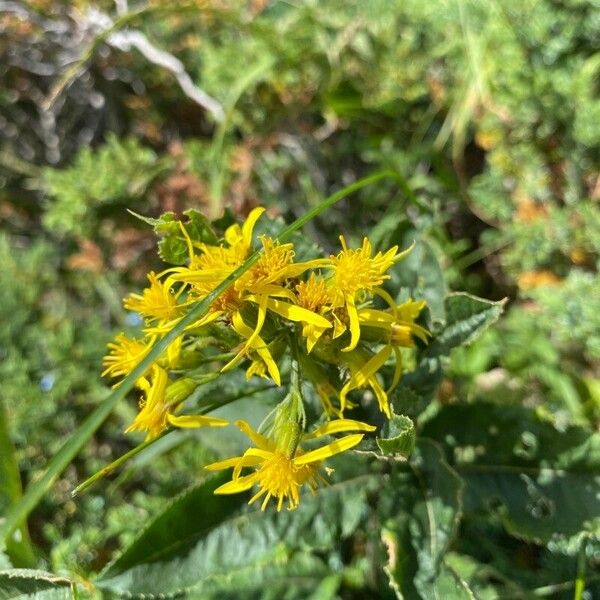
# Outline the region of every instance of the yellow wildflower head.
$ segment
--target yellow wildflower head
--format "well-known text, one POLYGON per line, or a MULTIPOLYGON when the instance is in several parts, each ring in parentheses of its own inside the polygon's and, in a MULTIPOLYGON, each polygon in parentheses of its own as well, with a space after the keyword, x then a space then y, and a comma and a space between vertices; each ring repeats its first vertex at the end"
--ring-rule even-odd
POLYGON ((280 244, 276 242, 271 238, 267 236, 261 236, 260 240, 263 247, 263 253, 256 263, 244 274, 236 281, 235 286, 237 290, 244 290, 254 294, 261 294, 261 286, 279 283, 289 276, 289 268, 292 264, 294 260, 294 248, 292 243, 280 244))
POLYGON ((331 295, 325 279, 312 273, 311 273, 307 281, 302 281, 296 285, 297 304, 305 309, 320 313, 331 303, 331 295))
POLYGON ((134 311, 149 319, 157 319, 161 321, 168 321, 181 316, 181 307, 178 306, 177 297, 173 292, 170 285, 160 281, 154 272, 150 272, 147 277, 151 285, 140 294, 132 293, 124 300, 124 307, 128 310, 134 311))
POLYGON ((384 254, 380 252, 372 257, 372 246, 368 239, 364 238, 362 246, 355 250, 348 248, 344 236, 339 236, 343 250, 336 256, 331 256, 333 272, 332 285, 335 292, 346 297, 350 296, 354 298, 359 292, 367 292, 371 293, 390 277, 384 273, 395 263, 397 246, 393 247, 384 254))
POLYGON ((290 510, 297 508, 300 500, 300 489, 306 483, 314 493, 319 482, 324 482, 322 462, 332 456, 350 449, 360 443, 366 431, 373 431, 375 427, 356 421, 340 419, 328 422, 310 434, 302 436, 302 440, 315 439, 336 433, 350 431, 359 431, 364 433, 348 435, 317 449, 306 451, 297 444, 286 448, 288 442, 281 444, 254 431, 246 421, 237 421, 236 425, 256 444, 241 456, 228 459, 206 466, 210 470, 220 470, 233 467, 233 480, 215 489, 215 494, 231 494, 245 491, 257 485, 259 490, 250 500, 250 504, 263 497, 261 507, 264 511, 272 497, 277 503, 277 511, 281 510, 286 501, 290 510), (254 471, 247 475, 242 475, 242 470, 250 467, 254 471))
POLYGON ((394 263, 397 258, 397 245, 385 253, 379 252, 372 257, 372 245, 365 236, 361 248, 354 250, 348 249, 344 236, 339 236, 343 250, 336 256, 331 256, 333 275, 331 281, 331 285, 334 295, 334 307, 340 307, 345 306, 347 313, 351 339, 344 351, 350 351, 357 347, 360 336, 360 325, 356 305, 356 301, 362 301, 364 296, 375 293, 385 293, 379 288, 385 280, 390 278, 385 273, 394 263))
POLYGON ((150 351, 151 345, 135 339, 129 338, 122 332, 116 336, 115 340, 107 345, 109 351, 103 360, 104 371, 102 372, 102 376, 119 377, 127 376, 147 354, 150 351))

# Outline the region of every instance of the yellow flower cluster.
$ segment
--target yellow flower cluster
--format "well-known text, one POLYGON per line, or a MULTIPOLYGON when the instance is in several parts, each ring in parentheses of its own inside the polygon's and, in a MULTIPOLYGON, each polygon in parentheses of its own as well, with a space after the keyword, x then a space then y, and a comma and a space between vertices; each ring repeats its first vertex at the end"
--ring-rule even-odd
MULTIPOLYGON (((370 387, 381 411, 390 419, 392 415, 388 394, 399 383, 402 373, 400 347, 414 347, 416 339, 426 344, 431 334, 416 322, 427 303, 411 300, 398 304, 383 287, 390 269, 412 249, 399 253, 397 246, 376 254, 366 237, 359 248, 351 249, 342 235, 340 251, 332 256, 297 262, 294 247, 265 235, 257 237, 260 251, 257 261, 211 304, 203 317, 185 328, 167 350, 135 383, 141 394, 140 411, 126 431, 144 431, 150 440, 172 427, 227 426, 225 420, 204 415, 178 415, 186 398, 200 384, 185 372, 194 366, 198 350, 212 343, 223 352, 215 356, 224 362, 218 369, 220 374, 246 362, 246 377, 260 376, 282 386, 282 369, 292 361, 290 393, 276 410, 276 417, 268 432, 257 433, 244 420, 235 423, 255 444, 243 455, 207 466, 212 470, 233 468, 233 480, 218 489, 216 493, 237 493, 258 485, 259 490, 250 501, 262 499, 263 510, 273 497, 279 511, 286 501, 291 510, 299 504, 299 488, 306 484, 313 491, 326 473, 322 460, 356 446, 373 426, 343 417, 346 410, 353 406, 347 396, 354 390, 370 387), (311 383, 322 403, 324 424, 307 434, 301 387, 304 381, 311 383), (343 432, 354 432, 316 449, 303 449, 306 441, 343 432), (391 385, 386 391, 377 372, 394 356, 395 364, 391 385), (332 367, 339 375, 336 381, 328 375, 332 367), (376 308, 375 297, 379 298, 386 308, 376 308)), ((211 244, 192 240, 181 223, 181 238, 187 246, 188 264, 148 275, 149 285, 141 294, 129 294, 123 306, 144 318, 144 337, 135 340, 119 333, 104 360, 104 375, 119 379, 129 374, 148 353, 154 342, 177 325, 193 305, 204 298, 253 254, 255 242, 254 228, 265 209, 256 207, 242 224, 228 227, 219 243, 211 244)))

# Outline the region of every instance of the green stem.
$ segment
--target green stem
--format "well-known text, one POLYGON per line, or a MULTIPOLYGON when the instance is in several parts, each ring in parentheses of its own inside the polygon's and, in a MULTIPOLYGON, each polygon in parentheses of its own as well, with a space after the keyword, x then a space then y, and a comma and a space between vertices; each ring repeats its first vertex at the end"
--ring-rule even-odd
MULTIPOLYGON (((210 293, 202 300, 192 306, 190 310, 175 327, 156 342, 145 357, 108 397, 104 399, 50 460, 45 473, 28 487, 20 502, 10 508, 0 526, 0 541, 6 539, 19 527, 48 491, 55 481, 67 466, 94 434, 112 411, 118 402, 122 400, 137 381, 157 358, 184 332, 186 328, 204 316, 213 302, 256 262, 261 255, 261 251, 256 251, 238 268, 228 276, 210 293)), ((331 195, 280 232, 275 239, 280 242, 287 240, 292 234, 340 200, 360 189, 388 177, 395 177, 394 172, 384 171, 363 178, 331 195)))
POLYGON ((74 497, 85 491, 97 481, 103 478, 111 473, 143 450, 151 445, 172 431, 172 429, 167 429, 156 437, 145 441, 132 449, 101 469, 78 486, 72 491, 72 497, 74 497))

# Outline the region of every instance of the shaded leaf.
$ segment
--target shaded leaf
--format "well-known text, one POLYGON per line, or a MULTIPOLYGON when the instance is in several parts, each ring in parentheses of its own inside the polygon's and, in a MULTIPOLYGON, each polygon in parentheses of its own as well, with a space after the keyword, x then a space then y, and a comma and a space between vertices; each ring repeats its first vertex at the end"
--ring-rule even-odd
MULTIPOLYGON (((367 494, 380 484, 375 476, 363 476, 319 491, 315 497, 304 497, 298 510, 278 513, 271 507, 264 512, 253 510, 218 523, 209 517, 213 527, 202 527, 208 515, 198 508, 179 517, 198 522, 195 531, 181 540, 165 545, 162 539, 149 562, 142 549, 149 547, 138 540, 133 548, 125 551, 123 560, 117 560, 101 576, 96 584, 103 589, 123 594, 147 594, 149 598, 162 594, 179 594, 196 597, 201 597, 222 591, 230 594, 273 586, 306 585, 313 590, 316 582, 331 574, 321 559, 323 553, 340 554, 342 540, 350 536, 368 516, 367 494)), ((221 503, 224 497, 217 497, 216 502, 221 503)))
POLYGON ((598 499, 600 492, 600 435, 579 427, 571 427, 559 433, 551 423, 540 419, 533 410, 518 406, 501 406, 479 402, 475 404, 461 404, 444 407, 424 428, 422 434, 437 440, 444 446, 447 458, 466 483, 465 507, 470 513, 486 514, 498 511, 506 528, 515 536, 540 543, 562 536, 571 536, 582 530, 598 531, 600 520, 598 513, 598 499))
POLYGON ((161 560, 165 552, 169 552, 174 545, 185 549, 186 540, 194 540, 205 533, 231 515, 241 504, 241 496, 214 496, 214 490, 228 479, 225 474, 210 478, 175 499, 140 535, 119 557, 108 565, 102 574, 102 578, 109 578, 138 564, 156 562, 161 560))
POLYGON ((386 570, 392 585, 399 597, 420 598, 424 600, 438 596, 442 598, 469 598, 469 593, 443 563, 444 557, 455 534, 462 514, 462 481, 446 462, 441 449, 431 441, 420 440, 411 460, 411 472, 397 469, 389 483, 382 492, 382 513, 390 515, 383 528, 383 538, 388 550, 389 561, 386 570))

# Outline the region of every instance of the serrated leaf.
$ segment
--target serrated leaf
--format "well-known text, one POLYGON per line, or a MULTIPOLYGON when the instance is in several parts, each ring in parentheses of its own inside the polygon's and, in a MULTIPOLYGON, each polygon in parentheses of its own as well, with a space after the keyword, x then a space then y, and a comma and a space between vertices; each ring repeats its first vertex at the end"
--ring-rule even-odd
POLYGON ((57 576, 43 571, 24 569, 9 569, 11 570, 0 571, 0 600, 5 600, 14 599, 25 600, 28 598, 39 600, 69 600, 73 597, 71 581, 66 578, 57 576))
POLYGON ((177 498, 159 515, 151 523, 127 549, 103 571, 102 578, 109 578, 141 563, 152 563, 162 560, 164 553, 175 545, 181 548, 185 547, 186 540, 193 540, 217 525, 232 514, 241 504, 240 496, 214 496, 214 490, 227 480, 226 474, 222 474, 215 477, 211 477, 199 485, 187 491, 177 498))
MULTIPOLYGON (((223 590, 230 594, 243 592, 248 596, 252 589, 269 588, 275 580, 281 585, 299 585, 304 579, 312 590, 317 582, 332 573, 322 561, 323 554, 340 552, 342 540, 351 535, 368 516, 368 494, 381 484, 376 476, 368 475, 322 489, 313 497, 303 497, 298 510, 277 512, 271 507, 264 512, 252 510, 208 527, 201 526, 210 515, 194 501, 187 504, 195 507, 195 513, 189 513, 186 517, 197 523, 196 530, 183 539, 167 543, 161 540, 148 561, 143 551, 149 546, 138 539, 134 548, 125 551, 123 560, 118 559, 105 571, 97 582, 99 588, 121 594, 147 594, 148 598, 163 594, 179 594, 190 597, 206 597, 223 590)), ((225 497, 217 497, 217 502, 222 502, 225 497)))
POLYGON ((386 437, 376 439, 377 445, 384 454, 398 455, 407 458, 411 455, 415 447, 416 439, 416 434, 413 421, 408 417, 404 415, 395 415, 387 422, 385 431, 386 437))
POLYGON ((445 300, 446 323, 444 327, 427 349, 426 354, 430 356, 448 356, 451 350, 459 346, 471 344, 476 339, 492 324, 497 321, 503 311, 505 301, 496 302, 483 299, 464 293, 455 293, 448 296, 445 300))
POLYGON ((533 410, 518 406, 501 406, 479 402, 480 403, 446 406, 425 426, 422 435, 436 439, 444 446, 448 459, 466 483, 465 506, 470 513, 481 514, 498 513, 508 531, 518 537, 538 543, 573 535, 583 530, 595 532, 599 531, 598 499, 600 492, 600 435, 578 427, 571 427, 559 433, 551 423, 540 419, 533 410))
MULTIPOLYGON (((486 300, 464 293, 455 293, 448 296, 445 300, 446 323, 441 331, 437 332, 430 344, 422 351, 418 366, 414 371, 405 374, 402 379, 401 385, 392 396, 392 401, 397 404, 396 398, 407 388, 427 402, 436 390, 442 378, 444 363, 453 349, 473 342, 491 325, 499 318, 503 311, 504 301, 496 302, 486 300)), ((398 406, 397 411, 407 413, 404 406, 398 406)), ((412 412, 407 412, 411 417, 416 415, 412 412)))

